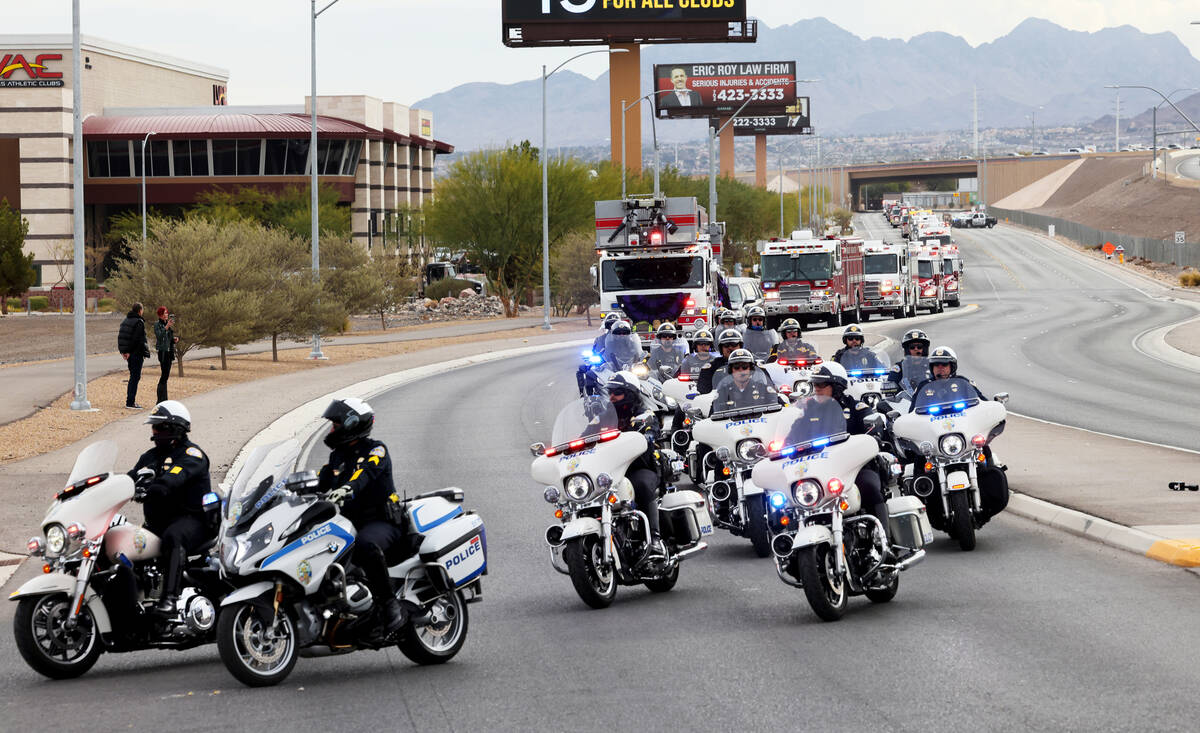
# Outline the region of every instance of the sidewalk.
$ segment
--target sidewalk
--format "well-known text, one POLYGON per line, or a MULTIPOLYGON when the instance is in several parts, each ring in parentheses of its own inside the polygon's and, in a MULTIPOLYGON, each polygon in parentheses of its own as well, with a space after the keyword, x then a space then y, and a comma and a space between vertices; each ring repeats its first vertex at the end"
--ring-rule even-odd
MULTIPOLYGON (((67 358, 53 361, 11 366, 0 368, 0 380, 6 387, 0 394, 0 425, 23 418, 48 405, 72 389, 74 370, 73 359, 67 358)), ((350 334, 333 336, 322 340, 323 345, 341 345, 407 341, 488 333, 525 328, 542 323, 541 314, 511 319, 492 319, 441 325, 437 324, 396 328, 383 333, 360 336, 350 334)), ((94 354, 86 358, 86 372, 89 380, 114 372, 126 370, 126 364, 118 353, 94 354)), ((148 360, 143 369, 141 390, 151 397, 157 378, 157 363, 148 360)), ((270 340, 243 345, 228 355, 268 352, 271 348, 270 340)), ((190 351, 185 360, 185 370, 189 361, 220 356, 218 349, 207 348, 190 351)), ((279 343, 279 349, 308 348, 311 342, 287 342, 279 343)), ((585 318, 572 318, 567 319, 551 318, 552 323, 586 324, 585 318)), ((141 404, 149 404, 146 396, 141 404)))

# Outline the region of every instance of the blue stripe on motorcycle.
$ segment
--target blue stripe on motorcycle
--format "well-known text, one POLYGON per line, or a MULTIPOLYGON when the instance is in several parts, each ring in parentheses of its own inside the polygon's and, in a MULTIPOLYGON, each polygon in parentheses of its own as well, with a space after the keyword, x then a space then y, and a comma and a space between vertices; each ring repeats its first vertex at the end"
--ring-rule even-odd
POLYGON ((306 537, 314 532, 318 532, 329 526, 329 531, 306 541, 304 537, 296 540, 264 559, 260 564, 260 568, 265 568, 272 563, 293 551, 305 545, 327 536, 337 537, 346 541, 348 546, 354 542, 355 537, 334 523, 327 523, 307 534, 306 537))
POLYGON ((423 524, 418 517, 418 512, 421 507, 413 508, 412 517, 418 532, 424 532, 439 525, 448 520, 461 514, 463 510, 460 506, 455 506, 449 513, 439 518, 434 520, 427 524, 423 524))
POLYGON ((482 575, 486 568, 486 560, 483 565, 476 571, 467 576, 462 580, 457 582, 456 587, 461 587, 467 584, 474 579, 482 575))

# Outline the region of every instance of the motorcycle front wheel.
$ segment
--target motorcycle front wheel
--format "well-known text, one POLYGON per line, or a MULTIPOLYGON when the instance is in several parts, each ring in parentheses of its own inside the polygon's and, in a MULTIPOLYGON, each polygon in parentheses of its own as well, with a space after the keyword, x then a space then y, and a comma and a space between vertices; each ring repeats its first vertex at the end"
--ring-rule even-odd
POLYGON ((837 573, 834 567, 833 548, 826 544, 819 544, 804 549, 797 555, 798 571, 797 576, 801 579, 806 597, 816 615, 825 621, 837 621, 843 616, 848 605, 848 590, 843 580, 837 573))
POLYGON ((428 608, 431 618, 431 623, 417 627, 411 622, 402 629, 397 647, 409 659, 417 664, 428 665, 440 664, 450 660, 461 650, 467 637, 469 617, 467 607, 460 592, 454 591, 436 599, 428 608))
POLYGON ((746 498, 745 503, 747 515, 747 533, 757 556, 762 559, 771 556, 770 542, 771 539, 766 517, 765 494, 760 494, 746 498))
POLYGON ((67 628, 66 622, 72 599, 65 592, 20 599, 14 618, 14 634, 17 647, 22 657, 32 669, 51 679, 69 679, 83 675, 95 664, 103 650, 93 616, 85 603, 81 608, 73 628, 67 628))
POLYGON ((277 611, 277 621, 273 630, 262 618, 251 603, 240 603, 221 610, 218 620, 217 643, 221 659, 231 674, 245 685, 252 687, 275 686, 289 675, 297 660, 297 649, 295 627, 286 608, 281 605, 277 611))
POLYGON ((589 606, 596 609, 606 608, 613 602, 617 588, 617 580, 613 568, 602 570, 603 560, 601 538, 596 535, 587 535, 569 541, 563 549, 563 558, 567 566, 572 583, 580 598, 589 606))
POLYGON ((949 498, 950 509, 952 516, 950 523, 952 534, 963 551, 971 551, 975 549, 976 543, 974 520, 967 491, 958 491, 951 494, 949 498))

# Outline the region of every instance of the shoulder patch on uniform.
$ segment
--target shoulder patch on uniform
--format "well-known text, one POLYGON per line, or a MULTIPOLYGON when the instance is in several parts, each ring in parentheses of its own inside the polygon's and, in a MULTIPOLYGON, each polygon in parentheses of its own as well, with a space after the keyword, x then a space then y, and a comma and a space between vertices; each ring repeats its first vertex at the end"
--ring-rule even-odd
POLYGON ((381 458, 386 456, 386 448, 381 445, 375 447, 370 451, 368 455, 373 456, 377 456, 381 458))
POLYGON ((190 456, 198 458, 203 458, 204 456, 203 452, 198 448, 193 446, 186 449, 185 453, 190 456))
POLYGON ((863 402, 858 402, 855 406, 857 410, 861 410, 866 409, 869 407, 863 402))
POLYGON ((898 364, 893 366, 892 371, 892 372, 896 373, 900 373, 901 371, 901 366, 898 364))

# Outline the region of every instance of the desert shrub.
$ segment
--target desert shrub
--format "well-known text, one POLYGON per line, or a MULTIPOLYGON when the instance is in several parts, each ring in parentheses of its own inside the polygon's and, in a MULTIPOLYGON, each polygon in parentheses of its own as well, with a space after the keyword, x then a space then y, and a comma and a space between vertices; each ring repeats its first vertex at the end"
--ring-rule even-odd
POLYGON ((474 291, 473 284, 469 281, 453 278, 444 278, 431 284, 426 288, 425 293, 426 297, 436 300, 449 296, 452 297, 457 297, 462 290, 467 289, 474 291))
POLYGON ((32 311, 46 311, 49 307, 49 298, 46 296, 33 296, 29 298, 29 309, 32 311))

